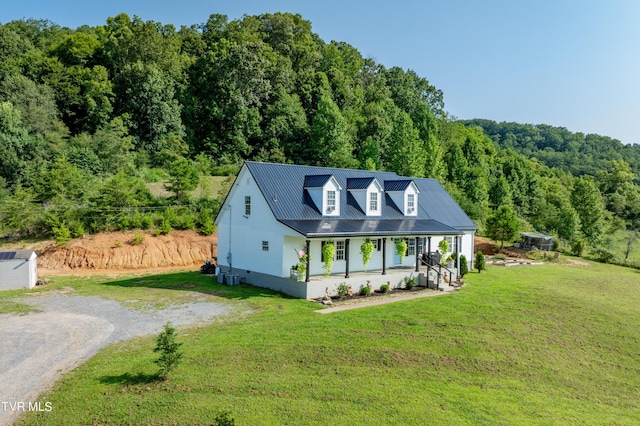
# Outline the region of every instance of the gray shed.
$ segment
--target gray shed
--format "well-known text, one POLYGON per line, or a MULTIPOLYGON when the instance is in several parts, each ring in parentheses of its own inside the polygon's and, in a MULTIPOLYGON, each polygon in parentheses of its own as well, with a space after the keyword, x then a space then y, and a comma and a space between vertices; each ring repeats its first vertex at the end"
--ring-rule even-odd
POLYGON ((520 234, 522 238, 522 248, 527 249, 535 249, 549 251, 553 250, 554 246, 554 236, 546 235, 541 233, 531 232, 521 232, 520 234))
POLYGON ((30 289, 36 285, 37 277, 36 253, 32 250, 17 250, 13 251, 0 251, 0 290, 21 289, 25 288, 30 289))

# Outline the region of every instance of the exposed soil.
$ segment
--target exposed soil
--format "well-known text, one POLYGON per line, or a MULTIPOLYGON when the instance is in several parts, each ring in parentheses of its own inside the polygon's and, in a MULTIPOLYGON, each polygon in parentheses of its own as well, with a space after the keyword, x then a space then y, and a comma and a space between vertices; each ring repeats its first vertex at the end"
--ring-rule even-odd
POLYGON ((168 235, 155 236, 143 232, 144 240, 138 244, 133 243, 135 232, 101 233, 73 240, 65 248, 58 248, 54 241, 44 241, 30 247, 37 252, 38 272, 40 276, 63 274, 80 274, 100 272, 115 273, 134 270, 141 272, 157 271, 159 269, 188 269, 199 268, 207 258, 212 258, 217 255, 217 235, 204 236, 192 231, 173 231, 168 235))
POLYGON ((474 239, 474 249, 476 254, 479 250, 486 256, 490 256, 494 255, 498 253, 502 253, 511 258, 515 258, 528 259, 527 252, 526 250, 516 248, 511 246, 500 249, 498 245, 489 240, 485 239, 481 237, 475 236, 474 239))

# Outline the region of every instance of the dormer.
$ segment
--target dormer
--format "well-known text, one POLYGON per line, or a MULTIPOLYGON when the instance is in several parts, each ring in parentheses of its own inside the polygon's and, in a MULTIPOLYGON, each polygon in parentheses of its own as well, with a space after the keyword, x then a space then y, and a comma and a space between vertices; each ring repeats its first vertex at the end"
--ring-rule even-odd
POLYGON ((371 177, 367 178, 347 178, 347 190, 354 198, 361 210, 368 216, 380 216, 382 209, 382 198, 383 188, 376 178, 371 177))
POLYGON ((306 190, 313 201, 317 209, 325 216, 340 216, 340 191, 342 188, 333 175, 306 175, 304 182, 304 190, 306 190))
POLYGON ((393 180, 384 182, 384 187, 385 193, 387 193, 398 208, 405 216, 417 216, 418 212, 418 197, 419 191, 415 183, 409 179, 404 180, 393 180))

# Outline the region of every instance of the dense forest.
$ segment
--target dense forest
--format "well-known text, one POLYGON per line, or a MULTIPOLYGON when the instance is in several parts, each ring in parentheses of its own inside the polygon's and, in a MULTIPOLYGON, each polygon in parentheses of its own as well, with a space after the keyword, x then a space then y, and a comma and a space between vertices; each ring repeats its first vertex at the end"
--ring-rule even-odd
POLYGON ((443 93, 415 72, 376 63, 345 42, 325 41, 312 31, 311 23, 298 15, 280 13, 245 17, 230 22, 224 15, 211 15, 205 23, 180 28, 121 14, 96 27, 65 28, 44 20, 21 20, 0 24, 0 235, 21 237, 53 235, 60 243, 89 232, 126 229, 152 229, 163 233, 175 228, 195 228, 204 233, 214 232, 213 221, 223 195, 193 197, 193 190, 207 175, 234 174, 244 159, 392 171, 402 175, 435 178, 442 182, 484 233, 495 235, 497 225, 516 222, 515 228, 552 233, 577 254, 588 248, 609 257, 610 235, 622 231, 632 247, 640 227, 640 148, 595 135, 572 134, 564 129, 476 120, 463 122, 451 118, 445 110, 443 93), (162 180, 172 197, 164 198, 150 194, 147 183, 162 180))

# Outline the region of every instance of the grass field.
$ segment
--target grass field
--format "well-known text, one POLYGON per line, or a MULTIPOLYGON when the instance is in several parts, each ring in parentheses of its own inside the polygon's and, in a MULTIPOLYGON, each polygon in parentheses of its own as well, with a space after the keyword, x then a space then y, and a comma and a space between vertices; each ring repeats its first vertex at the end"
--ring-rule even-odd
POLYGON ((514 425, 601 424, 634 425, 640 424, 640 356, 640 271, 602 264, 586 266, 549 265, 509 268, 491 267, 481 274, 470 273, 460 293, 324 315, 316 314, 317 305, 250 287, 224 287, 203 282, 197 273, 172 274, 170 278, 152 277, 141 285, 139 278, 93 282, 57 277, 52 288, 71 285, 84 294, 104 293, 121 300, 138 297, 141 290, 178 293, 195 283, 191 288, 237 305, 242 314, 207 325, 179 330, 185 357, 169 382, 154 382, 154 337, 144 337, 110 346, 66 376, 40 401, 51 401, 53 412, 30 413, 18 423, 26 425, 122 424, 185 425, 212 424, 216 413, 227 410, 239 425, 324 424, 336 425, 427 424, 460 425, 514 425))

